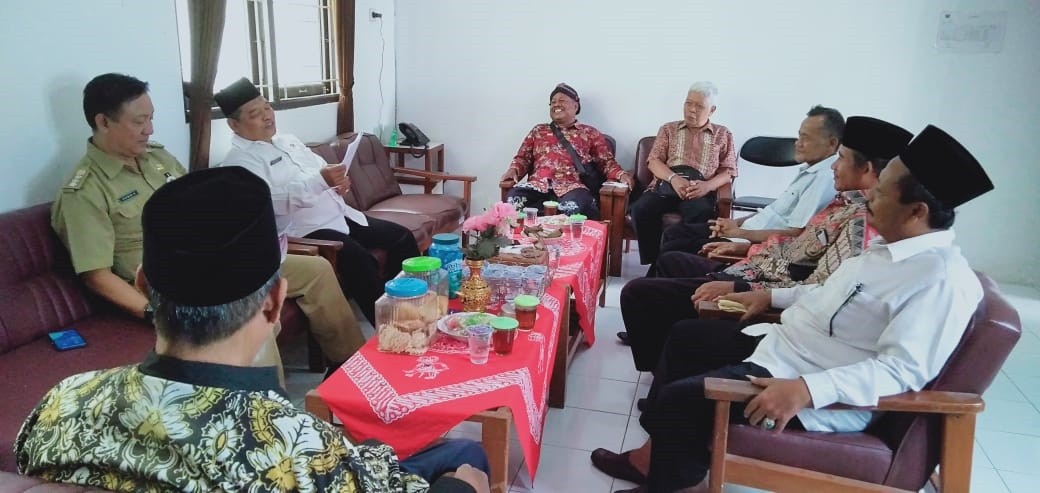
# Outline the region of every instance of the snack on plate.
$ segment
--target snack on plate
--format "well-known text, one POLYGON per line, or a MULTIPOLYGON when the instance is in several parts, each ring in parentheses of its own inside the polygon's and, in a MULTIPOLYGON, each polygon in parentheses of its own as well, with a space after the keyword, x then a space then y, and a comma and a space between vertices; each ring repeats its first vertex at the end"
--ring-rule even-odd
POLYGON ((467 328, 479 325, 488 325, 495 315, 485 313, 463 312, 449 315, 441 319, 438 325, 441 331, 460 340, 466 338, 468 334, 467 328))
POLYGON ((720 310, 728 312, 741 313, 746 312, 747 308, 742 304, 738 302, 730 300, 721 299, 716 302, 720 310))

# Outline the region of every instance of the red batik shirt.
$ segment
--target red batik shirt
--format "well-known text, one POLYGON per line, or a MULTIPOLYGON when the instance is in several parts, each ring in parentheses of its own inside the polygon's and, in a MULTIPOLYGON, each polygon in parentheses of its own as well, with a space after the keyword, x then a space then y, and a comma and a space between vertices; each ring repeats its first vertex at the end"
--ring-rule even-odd
MULTIPOLYGON (((516 170, 518 177, 528 176, 526 186, 545 193, 551 189, 559 197, 578 188, 587 188, 582 184, 570 154, 555 136, 549 124, 538 124, 528 133, 511 163, 509 168, 516 170)), ((573 147, 584 164, 592 162, 602 171, 608 180, 619 180, 624 171, 617 163, 603 135, 594 127, 578 123, 568 128, 561 128, 563 134, 573 147)))

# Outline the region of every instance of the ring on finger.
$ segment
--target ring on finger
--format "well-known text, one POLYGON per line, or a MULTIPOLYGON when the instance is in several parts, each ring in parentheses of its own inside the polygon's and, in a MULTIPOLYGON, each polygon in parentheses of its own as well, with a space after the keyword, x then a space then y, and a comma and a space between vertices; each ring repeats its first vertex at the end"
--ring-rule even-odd
POLYGON ((767 417, 762 420, 761 426, 766 430, 771 430, 775 428, 776 426, 776 421, 772 418, 767 417))

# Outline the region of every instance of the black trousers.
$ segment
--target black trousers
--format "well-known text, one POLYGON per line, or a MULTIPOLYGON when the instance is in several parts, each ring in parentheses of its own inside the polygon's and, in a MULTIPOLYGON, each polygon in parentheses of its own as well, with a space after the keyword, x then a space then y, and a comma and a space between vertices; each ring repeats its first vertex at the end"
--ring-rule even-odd
POLYGON ((541 192, 535 189, 523 186, 515 186, 507 193, 507 198, 510 202, 523 201, 524 207, 536 207, 541 215, 543 211, 542 202, 547 201, 558 201, 562 207, 567 202, 574 202, 577 206, 579 211, 589 219, 597 220, 601 217, 596 195, 585 188, 578 188, 558 197, 551 189, 547 192, 541 192))
POLYGON ((340 241, 344 244, 337 257, 339 280, 345 295, 355 300, 370 323, 376 325, 374 306, 375 301, 383 294, 385 282, 395 276, 401 269, 402 262, 406 259, 420 255, 414 236, 410 230, 396 223, 379 219, 368 217, 368 226, 363 226, 346 218, 350 231, 349 235, 335 230, 325 229, 315 231, 305 236, 314 239, 340 241), (383 248, 387 253, 387 259, 384 271, 380 272, 377 260, 370 250, 383 248))
POLYGON ((621 311, 636 368, 641 371, 653 371, 656 367, 670 327, 679 321, 698 318, 691 297, 700 285, 711 280, 704 275, 722 269, 725 265, 697 256, 691 259, 680 256, 665 254, 659 260, 660 277, 649 277, 632 280, 623 287, 620 296, 621 311), (677 274, 691 274, 682 278, 677 274))
POLYGON ((654 372, 654 377, 647 399, 652 402, 663 386, 680 379, 705 373, 718 368, 740 363, 752 354, 761 338, 747 335, 740 331, 748 324, 732 320, 708 320, 691 319, 678 322, 667 330, 666 341, 654 372))
POLYGON ((661 245, 661 253, 672 251, 678 251, 697 254, 706 243, 721 241, 730 241, 724 238, 710 238, 711 232, 710 225, 706 223, 684 223, 673 225, 665 229, 662 236, 661 245))
MULTIPOLYGON (((710 447, 715 409, 715 403, 704 396, 704 379, 710 377, 740 380, 747 380, 746 374, 757 377, 771 377, 766 369, 751 363, 742 363, 713 370, 702 374, 678 380, 662 387, 653 405, 653 411, 643 412, 639 421, 651 438, 651 458, 647 484, 650 492, 671 493, 680 489, 694 486, 702 482, 710 468, 710 447)), ((744 403, 732 403, 730 410, 730 421, 735 423, 746 422, 742 415, 744 403)))
POLYGON ((704 223, 715 216, 715 204, 714 193, 701 198, 688 200, 681 200, 678 196, 661 194, 653 192, 644 192, 630 207, 630 211, 639 244, 639 251, 641 264, 650 264, 656 261, 661 248, 663 227, 662 216, 669 212, 678 212, 682 217, 682 224, 704 223))

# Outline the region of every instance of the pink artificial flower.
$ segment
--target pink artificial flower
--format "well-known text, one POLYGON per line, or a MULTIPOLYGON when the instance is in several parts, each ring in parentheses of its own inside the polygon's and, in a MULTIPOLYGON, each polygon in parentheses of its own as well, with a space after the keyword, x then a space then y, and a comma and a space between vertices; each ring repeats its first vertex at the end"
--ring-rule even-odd
POLYGON ((495 204, 491 210, 494 214, 495 224, 500 223, 504 219, 510 219, 516 217, 516 209, 511 205, 503 202, 499 202, 495 204))
POLYGON ((486 227, 486 223, 483 218, 484 217, 477 215, 479 216, 472 216, 464 221, 462 227, 463 231, 470 232, 477 232, 481 231, 486 227))

